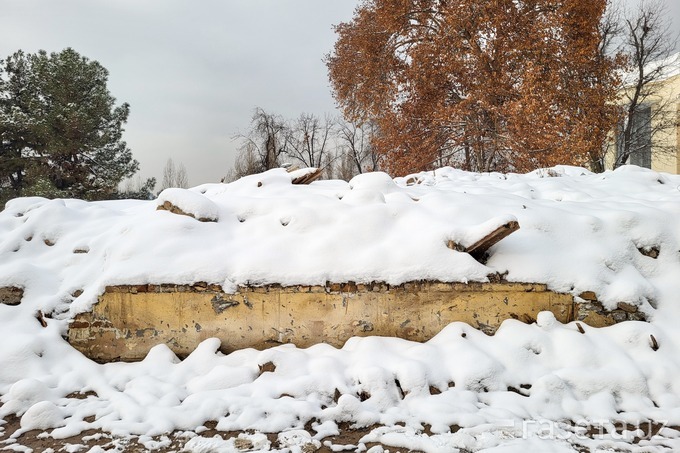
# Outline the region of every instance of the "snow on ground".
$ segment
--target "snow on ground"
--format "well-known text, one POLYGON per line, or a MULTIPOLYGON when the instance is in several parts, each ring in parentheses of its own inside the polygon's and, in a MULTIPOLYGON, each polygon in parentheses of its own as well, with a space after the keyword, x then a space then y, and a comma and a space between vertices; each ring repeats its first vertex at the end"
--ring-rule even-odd
POLYGON ((188 451, 235 451, 234 442, 200 436, 202 424, 213 419, 221 431, 280 432, 276 447, 256 433, 247 441, 259 451, 301 451, 301 445, 336 434, 344 421, 361 428, 376 425, 353 449, 372 442, 425 452, 476 451, 571 451, 576 448, 631 451, 661 451, 680 447, 680 313, 680 177, 630 166, 599 175, 574 167, 556 167, 523 175, 469 173, 448 168, 393 180, 383 173, 362 174, 351 181, 319 181, 307 186, 294 186, 285 170, 274 170, 230 183, 164 191, 157 201, 118 201, 96 202, 27 198, 10 201, 0 215, 0 287, 17 286, 26 290, 20 306, 0 305, 0 419, 14 413, 21 418, 21 430, 46 429, 53 438, 66 438, 89 428, 138 437, 150 449, 161 447, 150 438, 176 430, 191 432, 188 451), (396 284, 412 280, 485 281, 491 274, 506 274, 509 281, 546 283, 551 289, 575 294, 592 290, 609 308, 622 301, 638 305, 652 322, 628 322, 602 329, 562 325, 546 312, 531 326, 509 319, 492 338, 461 323, 453 323, 429 342, 421 344, 393 338, 352 338, 341 350, 321 344, 303 350, 288 344, 263 351, 246 349, 224 356, 216 339, 207 340, 182 362, 164 345, 156 346, 142 363, 98 365, 85 358, 62 339, 70 317, 90 307, 107 284, 219 282, 227 292, 245 284, 314 284, 379 281, 396 284), (448 239, 467 246, 498 225, 516 219, 522 228, 493 247, 486 266, 445 246, 448 239), (167 201, 207 223, 155 208, 167 201), (52 315, 44 329, 34 317, 37 311, 52 315), (639 252, 653 248, 660 250, 656 259, 639 252), (275 370, 262 372, 260 366, 271 361, 275 370), (73 392, 89 392, 85 398, 66 397, 73 392))

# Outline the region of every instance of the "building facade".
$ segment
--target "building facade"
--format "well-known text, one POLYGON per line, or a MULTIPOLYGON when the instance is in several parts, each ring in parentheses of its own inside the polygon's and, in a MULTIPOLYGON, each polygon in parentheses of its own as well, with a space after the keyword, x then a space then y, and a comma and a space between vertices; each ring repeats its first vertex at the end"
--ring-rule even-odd
MULTIPOLYGON (((658 79, 644 88, 640 103, 630 119, 631 124, 628 133, 628 155, 624 157, 625 152, 624 124, 613 134, 611 150, 606 159, 607 168, 612 168, 617 159, 625 163, 652 169, 656 171, 680 174, 680 52, 661 62, 652 63, 646 72, 650 74, 658 70, 658 79)), ((622 94, 621 103, 626 106, 632 96, 632 87, 622 94)))

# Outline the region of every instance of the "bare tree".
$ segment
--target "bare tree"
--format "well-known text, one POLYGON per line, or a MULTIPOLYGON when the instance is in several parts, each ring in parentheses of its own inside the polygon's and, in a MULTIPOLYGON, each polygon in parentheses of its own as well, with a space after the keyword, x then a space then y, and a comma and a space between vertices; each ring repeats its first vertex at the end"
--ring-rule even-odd
POLYGON ((356 163, 350 153, 342 153, 337 156, 330 167, 331 176, 328 178, 336 178, 348 181, 358 174, 356 163))
POLYGON ((231 182, 245 176, 257 173, 262 171, 262 162, 253 143, 251 142, 245 142, 242 146, 239 153, 236 158, 232 167, 224 178, 222 178, 221 182, 231 182))
POLYGON ((161 185, 160 189, 161 191, 167 188, 173 187, 175 176, 175 168, 172 159, 167 159, 163 172, 163 176, 161 185))
POLYGON ((183 188, 187 188, 189 186, 188 177, 186 169, 184 165, 180 163, 180 164, 177 171, 176 181, 177 187, 183 188))
POLYGON ((257 107, 251 121, 251 127, 247 134, 238 135, 234 138, 240 140, 239 152, 233 166, 221 182, 231 182, 241 177, 285 165, 286 163, 309 167, 323 168, 323 176, 328 179, 335 177, 348 180, 360 173, 378 170, 379 158, 372 143, 375 132, 375 126, 369 122, 358 124, 337 119, 327 115, 322 118, 314 114, 304 113, 293 121, 288 121, 281 117, 266 112, 257 107))
POLYGON ((168 158, 163 171, 163 176, 160 190, 173 187, 178 188, 188 188, 188 178, 185 166, 180 163, 177 167, 171 158, 168 158))
POLYGON ((379 158, 372 143, 375 126, 371 123, 365 123, 359 124, 340 120, 338 126, 338 145, 340 157, 338 165, 341 170, 341 178, 348 179, 358 174, 378 170, 379 158))
POLYGON ((666 77, 670 65, 674 64, 671 57, 677 36, 673 36, 666 8, 659 0, 642 2, 636 10, 625 14, 623 22, 623 35, 622 44, 628 60, 628 74, 624 79, 623 93, 625 104, 625 110, 617 132, 614 169, 628 162, 650 168, 652 154, 662 157, 675 152, 675 148, 655 139, 674 130, 678 125, 678 117, 670 96, 660 96, 662 88, 661 83, 666 77))
MULTIPOLYGON (((627 60, 623 50, 622 38, 624 34, 624 30, 621 4, 615 0, 608 0, 607 4, 607 8, 599 24, 599 29, 600 41, 598 46, 597 59, 605 61, 609 61, 611 65, 611 71, 614 75, 613 80, 616 85, 621 87, 621 79, 620 74, 624 67, 627 60)), ((596 173, 604 172, 606 168, 607 156, 611 154, 616 147, 615 143, 610 140, 604 140, 601 149, 597 150, 594 149, 590 156, 589 168, 596 173)), ((621 118, 623 112, 623 108, 615 102, 609 102, 607 112, 611 116, 615 119, 612 123, 616 123, 616 119, 621 118)))
POLYGON ((256 173, 279 167, 281 163, 280 159, 282 154, 285 154, 288 148, 288 127, 283 119, 278 115, 269 113, 257 106, 252 116, 249 131, 244 135, 238 135, 234 138, 240 139, 239 153, 245 155, 240 161, 249 163, 240 170, 247 169, 248 172, 256 173), (250 165, 253 158, 257 161, 257 165, 250 165))
POLYGON ((323 120, 313 114, 303 113, 297 119, 288 130, 288 144, 287 155, 294 161, 298 162, 307 167, 313 167, 320 168, 326 162, 330 152, 332 136, 334 132, 335 124, 334 120, 328 115, 324 116, 323 120))

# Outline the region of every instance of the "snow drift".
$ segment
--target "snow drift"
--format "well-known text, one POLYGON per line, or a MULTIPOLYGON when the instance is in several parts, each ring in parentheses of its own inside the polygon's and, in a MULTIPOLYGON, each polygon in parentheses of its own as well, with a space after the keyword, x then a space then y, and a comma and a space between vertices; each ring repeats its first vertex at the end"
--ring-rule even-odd
MULTIPOLYGON (((362 426, 381 424, 365 441, 378 440, 425 451, 478 450, 503 444, 518 451, 544 444, 525 421, 572 421, 556 430, 564 436, 547 439, 554 448, 593 444, 594 440, 574 437, 581 420, 662 420, 669 425, 680 424, 680 347, 678 297, 680 286, 680 177, 629 166, 598 175, 574 167, 557 167, 524 175, 469 173, 448 168, 393 180, 382 173, 360 175, 349 182, 319 181, 307 186, 292 185, 286 170, 274 170, 229 184, 208 184, 185 191, 165 191, 158 200, 93 202, 29 198, 12 200, 0 214, 0 287, 20 287, 25 291, 20 306, 0 305, 3 341, 0 347, 0 416, 17 413, 24 429, 54 429, 50 435, 63 438, 88 428, 153 436, 175 429, 194 431, 207 420, 217 420, 219 429, 298 430, 311 423, 311 435, 320 440, 346 421, 362 426), (609 308, 621 301, 639 306, 653 322, 628 322, 600 330, 560 324, 544 312, 533 326, 508 320, 492 338, 456 322, 424 345, 391 338, 352 338, 341 350, 322 344, 304 350, 285 345, 265 351, 243 350, 225 356, 216 351, 218 342, 209 339, 181 363, 165 346, 159 346, 141 363, 97 365, 77 353, 61 338, 72 315, 90 308, 106 285, 217 282, 228 292, 241 285, 384 281, 393 284, 414 280, 485 281, 493 274, 503 274, 508 281, 546 283, 550 289, 575 294, 591 290, 609 308), (486 264, 445 247, 448 240, 463 244, 477 240, 481 230, 516 218, 522 228, 493 247, 486 264), (155 208, 166 201, 209 222, 155 208), (93 391, 86 399, 65 398, 73 391, 93 391), (276 371, 259 373, 259 365, 272 361, 276 371), (44 328, 35 318, 37 310, 49 317, 44 328), (431 425, 432 436, 422 435, 423 424, 431 425)), ((597 445, 629 441, 608 436, 597 445)), ((667 444, 675 430, 659 431, 667 444)), ((640 443, 655 449, 654 438, 640 443)))

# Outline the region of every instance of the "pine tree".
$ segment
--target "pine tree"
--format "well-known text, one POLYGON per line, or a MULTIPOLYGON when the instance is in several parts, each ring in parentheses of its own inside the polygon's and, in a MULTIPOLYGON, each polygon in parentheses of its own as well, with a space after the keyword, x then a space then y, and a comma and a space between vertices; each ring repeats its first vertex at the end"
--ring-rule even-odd
MULTIPOLYGON (((31 149, 38 142, 37 135, 38 120, 34 114, 39 107, 39 102, 27 55, 20 51, 0 63, 0 189, 9 195, 4 197, 19 196, 25 184, 24 177, 26 170, 30 165, 33 157, 27 150, 31 149)), ((0 202, 4 198, 0 193, 0 202)))
POLYGON ((98 199, 114 197, 119 182, 137 172, 139 165, 122 139, 123 127, 129 115, 128 103, 117 106, 107 87, 108 71, 96 61, 92 61, 68 48, 58 53, 47 54, 44 50, 31 55, 19 51, 2 62, 3 80, 0 86, 0 137, 2 141, 2 150, 0 170, 0 187, 11 190, 11 196, 38 195, 98 199))

